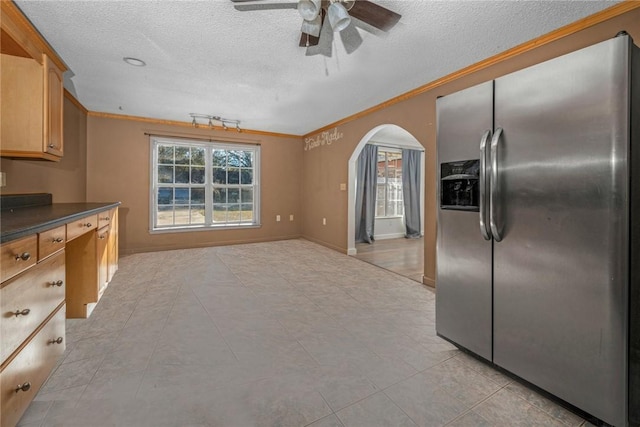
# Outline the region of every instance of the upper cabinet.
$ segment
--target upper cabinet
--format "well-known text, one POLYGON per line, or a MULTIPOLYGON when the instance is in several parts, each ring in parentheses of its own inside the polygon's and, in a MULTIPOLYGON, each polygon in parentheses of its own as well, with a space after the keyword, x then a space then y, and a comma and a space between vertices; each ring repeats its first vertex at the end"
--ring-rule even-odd
POLYGON ((63 73, 67 68, 47 43, 36 31, 12 2, 2 1, 1 6, 1 66, 2 72, 0 76, 2 99, 0 115, 0 134, 2 142, 0 149, 0 156, 13 158, 40 159, 58 161, 63 155, 63 73))

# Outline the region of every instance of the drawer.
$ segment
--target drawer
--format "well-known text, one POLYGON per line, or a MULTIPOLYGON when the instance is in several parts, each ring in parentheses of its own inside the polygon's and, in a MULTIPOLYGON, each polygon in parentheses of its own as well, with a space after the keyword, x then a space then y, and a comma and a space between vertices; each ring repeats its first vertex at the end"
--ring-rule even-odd
POLYGON ((38 234, 38 261, 40 261, 54 253, 64 248, 66 239, 66 229, 65 224, 61 226, 38 234))
POLYGON ((98 229, 100 229, 106 226, 110 225, 111 221, 113 218, 113 209, 109 210, 98 213, 98 229))
POLYGON ((2 244, 0 248, 0 282, 3 282, 23 271, 35 264, 37 259, 37 238, 35 234, 34 235, 21 239, 2 244))
POLYGON ((97 228, 98 216, 96 215, 91 215, 81 219, 67 224, 66 227, 66 236, 67 242, 89 231, 97 228))
POLYGON ((2 284, 0 291, 0 305, 2 317, 0 324, 0 335, 2 339, 2 345, 0 349, 0 362, 4 362, 20 345, 31 334, 35 331, 38 327, 65 298, 65 251, 63 250, 41 262, 31 269, 2 284), (15 316, 16 312, 22 313, 15 316))
POLYGON ((12 427, 16 425, 26 409, 35 396, 65 350, 65 309, 64 304, 55 314, 9 364, 5 366, 0 375, 1 427, 12 427), (15 390, 25 384, 24 390, 15 390))

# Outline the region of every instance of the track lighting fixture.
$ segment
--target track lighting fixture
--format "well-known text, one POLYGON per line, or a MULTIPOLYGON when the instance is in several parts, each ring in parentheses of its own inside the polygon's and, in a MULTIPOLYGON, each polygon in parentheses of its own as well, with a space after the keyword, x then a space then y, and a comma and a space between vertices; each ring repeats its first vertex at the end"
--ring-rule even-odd
POLYGON ((215 116, 211 115, 195 113, 190 113, 189 115, 192 119, 192 123, 193 127, 198 128, 199 126, 198 120, 206 121, 210 129, 214 130, 214 121, 220 122, 224 130, 229 130, 229 125, 235 125, 236 132, 241 132, 242 130, 240 127, 240 120, 223 118, 219 116, 215 116))

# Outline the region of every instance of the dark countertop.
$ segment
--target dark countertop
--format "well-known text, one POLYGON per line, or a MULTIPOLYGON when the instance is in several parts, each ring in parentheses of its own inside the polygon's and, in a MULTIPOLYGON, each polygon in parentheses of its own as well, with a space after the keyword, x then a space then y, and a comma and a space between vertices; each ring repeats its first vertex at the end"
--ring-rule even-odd
POLYGON ((120 202, 113 202, 109 203, 58 203, 42 206, 17 208, 0 211, 0 243, 4 243, 9 241, 18 239, 36 233, 48 230, 58 226, 81 218, 85 216, 107 210, 120 205, 120 202))

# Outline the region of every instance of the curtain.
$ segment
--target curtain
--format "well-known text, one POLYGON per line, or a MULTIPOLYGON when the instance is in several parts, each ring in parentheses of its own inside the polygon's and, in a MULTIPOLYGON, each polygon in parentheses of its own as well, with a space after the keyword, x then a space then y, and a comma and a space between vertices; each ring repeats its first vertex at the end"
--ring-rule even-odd
POLYGON ((355 242, 363 242, 372 243, 374 239, 374 231, 376 200, 378 149, 376 145, 367 144, 363 149, 358 159, 357 172, 357 181, 356 202, 355 209, 356 231, 355 242))
POLYGON ((405 238, 417 238, 421 237, 420 200, 420 178, 421 156, 422 152, 418 150, 402 149, 402 160, 403 164, 402 173, 402 178, 405 222, 406 230, 405 238))

